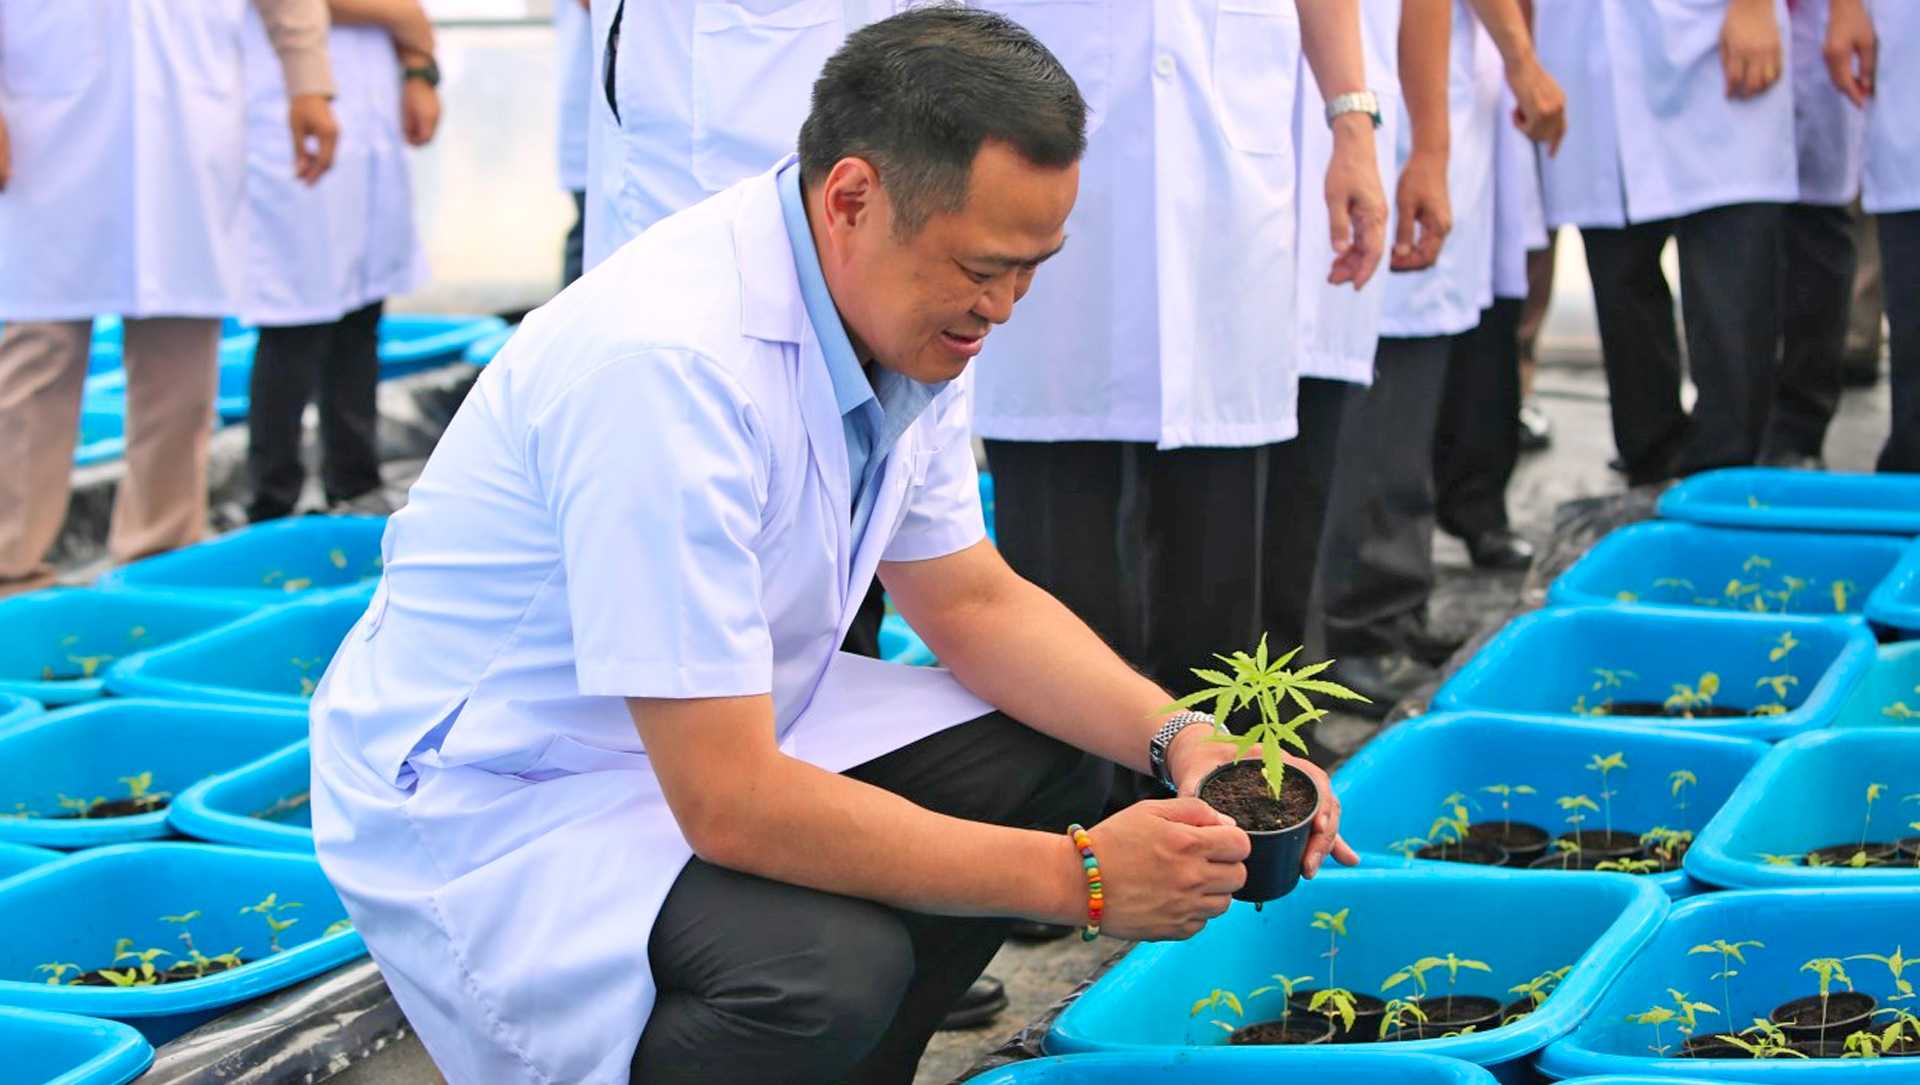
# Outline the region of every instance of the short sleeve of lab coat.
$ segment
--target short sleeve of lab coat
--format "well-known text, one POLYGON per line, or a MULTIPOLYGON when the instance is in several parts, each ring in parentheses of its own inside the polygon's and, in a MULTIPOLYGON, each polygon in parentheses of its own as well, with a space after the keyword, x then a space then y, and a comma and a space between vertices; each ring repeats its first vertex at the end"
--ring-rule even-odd
POLYGON ((754 695, 772 690, 772 646, 762 600, 760 563, 754 547, 767 497, 771 459, 758 412, 742 389, 710 359, 682 352, 657 351, 615 359, 580 378, 543 409, 529 428, 527 456, 559 535, 579 693, 584 696, 687 698, 754 695))
POLYGON ((883 553, 883 560, 893 562, 928 560, 960 551, 980 542, 986 534, 979 492, 978 474, 971 442, 971 374, 964 374, 930 410, 938 410, 926 455, 924 481, 915 482, 904 518, 883 553))

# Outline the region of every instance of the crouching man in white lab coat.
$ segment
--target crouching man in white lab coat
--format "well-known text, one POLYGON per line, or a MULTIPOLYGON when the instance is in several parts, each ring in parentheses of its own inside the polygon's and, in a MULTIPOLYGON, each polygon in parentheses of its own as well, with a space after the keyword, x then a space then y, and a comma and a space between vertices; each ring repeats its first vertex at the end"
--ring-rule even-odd
MULTIPOLYGON (((886 19, 851 36, 817 81, 797 156, 653 227, 537 312, 478 382, 386 534, 384 580, 320 686, 312 708, 316 847, 407 1016, 450 1082, 908 1082, 932 1028, 999 945, 1009 916, 1072 924, 1088 918, 1081 856, 1064 833, 1011 828, 1091 816, 1102 799, 1096 757, 1163 774, 1185 793, 1232 752, 1191 719, 1164 720, 1167 693, 1135 674, 1056 601, 1013 575, 985 538, 968 435, 968 365, 1064 239, 1084 145, 1085 103, 1058 61, 1016 24, 989 13, 939 6, 886 19), (834 652, 875 573, 952 671, 905 668, 834 652)), ((1136 805, 1092 827, 1109 932, 1128 938, 1186 938, 1223 910, 1244 877, 1245 835, 1185 796, 1136 805)), ((1303 763, 1328 799, 1304 862, 1309 875, 1337 847, 1337 810, 1322 774, 1303 763)))

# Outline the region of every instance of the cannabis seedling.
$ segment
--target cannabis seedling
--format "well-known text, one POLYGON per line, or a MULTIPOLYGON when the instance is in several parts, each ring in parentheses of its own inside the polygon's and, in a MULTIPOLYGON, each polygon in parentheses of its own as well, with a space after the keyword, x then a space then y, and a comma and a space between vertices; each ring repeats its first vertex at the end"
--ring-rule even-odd
POLYGON ((204 977, 212 960, 195 947, 190 930, 185 926, 200 917, 202 913, 196 909, 180 915, 163 915, 159 917, 161 922, 180 926, 181 930, 178 936, 187 951, 188 960, 195 969, 196 978, 204 977))
POLYGON ((1860 845, 1853 865, 1860 866, 1866 865, 1863 861, 1866 855, 1866 845, 1870 832, 1873 804, 1886 790, 1886 785, 1879 783, 1868 783, 1865 794, 1865 804, 1866 808, 1860 845))
POLYGON ((1630 857, 1622 857, 1603 860, 1595 864, 1594 870, 1605 872, 1620 872, 1638 875, 1655 873, 1659 871, 1662 865, 1658 860, 1630 857))
MULTIPOLYGON (((1597 811, 1601 808, 1589 796, 1581 795, 1556 797, 1556 805, 1567 814, 1565 819, 1571 827, 1569 836, 1578 835, 1580 825, 1585 819, 1585 815, 1580 811, 1597 811)), ((1568 840, 1567 843, 1575 843, 1577 848, 1577 841, 1568 840)), ((1575 849, 1561 849, 1566 852, 1575 849)))
POLYGON ((1693 709, 1710 707, 1713 699, 1720 687, 1720 679, 1715 672, 1704 672, 1694 686, 1675 682, 1672 686, 1673 693, 1663 704, 1669 712, 1678 711, 1686 718, 1693 718, 1693 709))
POLYGON ((73 963, 51 962, 40 964, 35 966, 36 971, 49 974, 45 982, 49 985, 59 986, 63 978, 68 972, 80 972, 80 966, 73 963))
POLYGON ((1698 1013, 1720 1013, 1717 1008, 1708 1003, 1692 1001, 1688 995, 1670 986, 1667 990, 1674 1006, 1676 1026, 1677 1030, 1690 1039, 1698 1029, 1698 1013))
POLYGON ((1809 1057, 1805 1053, 1795 1050, 1782 1029, 1770 1021, 1762 1018, 1755 1018, 1751 1027, 1738 1034, 1722 1034, 1718 1038, 1758 1059, 1785 1057, 1805 1059, 1809 1057))
POLYGON ((1329 987, 1315 992, 1309 1000, 1308 1010, 1331 1019, 1338 1018, 1342 1032, 1352 1032, 1357 1016, 1356 1001, 1352 993, 1343 988, 1329 987))
POLYGON ((1670 829, 1663 826, 1655 826, 1640 835, 1640 842, 1654 853, 1660 861, 1670 865, 1676 862, 1681 848, 1686 845, 1690 845, 1695 836, 1691 831, 1670 829))
POLYGON ((1837 958, 1817 958, 1804 962, 1799 971, 1816 973, 1819 980, 1819 994, 1821 1009, 1821 1022, 1819 1038, 1824 1043, 1828 1011, 1828 1002, 1832 983, 1836 981, 1843 983, 1849 991, 1854 989, 1852 981, 1845 971, 1843 962, 1837 958))
POLYGON ((1614 770, 1624 770, 1628 768, 1622 751, 1603 756, 1596 754, 1591 756, 1586 768, 1601 774, 1601 799, 1604 805, 1604 823, 1608 836, 1612 835, 1611 810, 1611 799, 1616 793, 1609 788, 1609 773, 1614 770))
POLYGON ((1626 1015, 1626 1020, 1631 1023, 1650 1026, 1654 1029, 1654 1043, 1648 1047, 1656 1056, 1665 1057, 1670 1045, 1666 1044, 1662 1032, 1663 1027, 1675 1019, 1674 1011, 1664 1005, 1656 1005, 1644 1011, 1626 1015))
POLYGON ((1409 980, 1413 982, 1423 999, 1427 996, 1428 988, 1426 973, 1434 968, 1445 967, 1448 973, 1448 991, 1446 997, 1446 1010, 1451 1013, 1455 986, 1459 972, 1463 969, 1491 973, 1491 966, 1481 961, 1461 958, 1450 951, 1445 957, 1424 957, 1390 975, 1383 983, 1381 988, 1383 992, 1409 980))
POLYGON ((1688 951, 1688 955, 1719 954, 1721 959, 1721 968, 1710 976, 1710 980, 1720 980, 1723 984, 1723 992, 1729 1017, 1731 1017, 1733 1004, 1730 981, 1740 973, 1732 967, 1734 963, 1745 964, 1744 950, 1750 948, 1765 948, 1764 943, 1757 940, 1728 941, 1716 938, 1712 942, 1694 946, 1688 951))
POLYGON ((1302 649, 1298 647, 1270 661, 1264 634, 1253 655, 1238 651, 1229 656, 1215 655, 1232 673, 1203 668, 1193 669, 1192 674, 1211 685, 1187 696, 1160 710, 1168 714, 1212 701, 1216 730, 1212 739, 1233 744, 1236 756, 1244 756, 1257 745, 1262 762, 1262 774, 1275 801, 1280 799, 1286 768, 1281 746, 1292 748, 1304 756, 1310 751, 1298 733, 1304 726, 1323 717, 1327 710, 1315 708, 1307 694, 1315 693, 1340 699, 1365 702, 1369 699, 1335 682, 1315 677, 1332 664, 1331 659, 1292 670, 1287 666, 1302 649), (1238 737, 1225 727, 1235 709, 1256 708, 1259 720, 1238 737), (1283 723, 1280 712, 1289 702, 1300 711, 1283 723))
POLYGON ((173 956, 170 952, 160 948, 150 948, 136 951, 132 948, 133 940, 129 938, 122 938, 117 941, 115 948, 114 963, 129 959, 137 961, 137 969, 128 969, 129 973, 137 970, 138 976, 137 985, 152 985, 158 982, 158 972, 153 963, 157 958, 173 956))
MULTIPOLYGON (((1558 969, 1542 973, 1523 983, 1509 988, 1507 993, 1525 996, 1530 1002, 1529 1012, 1543 1004, 1569 972, 1572 966, 1568 965, 1558 969)), ((1514 1014, 1502 1020, 1503 1026, 1519 1018, 1523 1014, 1514 1014)))
POLYGON ((1845 960, 1865 960, 1880 963, 1889 970, 1896 992, 1888 997, 1889 1002, 1903 1001, 1914 998, 1916 994, 1913 983, 1904 978, 1904 971, 1920 962, 1904 958, 1901 946, 1896 946, 1895 950, 1889 955, 1866 953, 1851 955, 1845 960))
POLYGON ((277 913, 302 907, 300 902, 278 902, 276 893, 269 893, 261 902, 240 908, 239 914, 255 913, 260 915, 270 931, 269 946, 269 953, 277 953, 283 951, 278 939, 280 934, 299 922, 299 919, 279 919, 277 913))
POLYGON ((1524 784, 1495 784, 1483 786, 1480 790, 1499 796, 1501 801, 1503 832, 1511 831, 1511 800, 1516 795, 1533 795, 1537 793, 1532 786, 1524 784))
POLYGON ((1683 796, 1684 789, 1698 786, 1697 776, 1691 771, 1682 769, 1673 771, 1668 774, 1671 796, 1674 800, 1679 823, 1684 826, 1686 822, 1686 813, 1689 804, 1683 796))
POLYGON ((1281 1021, 1284 1028, 1290 1014, 1291 1001, 1296 989, 1313 980, 1312 976, 1287 977, 1282 974, 1272 974, 1270 977, 1275 983, 1255 988, 1248 994, 1247 1002, 1279 990, 1283 995, 1283 1006, 1281 1016, 1281 1021))
MULTIPOLYGON (((1202 1010, 1211 1009, 1217 1010, 1223 1007, 1232 1011, 1236 1018, 1244 1017, 1244 1010, 1238 997, 1230 990, 1215 988, 1205 997, 1195 1002, 1190 1010, 1190 1018, 1198 1016, 1202 1010)), ((1230 1034, 1235 1030, 1236 1025, 1216 1017, 1209 1022, 1230 1034)))
POLYGON ((1351 908, 1343 908, 1337 912, 1331 913, 1323 911, 1314 912, 1310 927, 1327 931, 1329 948, 1322 956, 1328 963, 1328 984, 1330 988, 1335 984, 1335 959, 1339 951, 1338 939, 1347 935, 1346 922, 1351 908))
POLYGON ((1379 1040, 1385 1040, 1392 1031, 1402 1026, 1409 1017, 1424 1025, 1428 1019, 1426 1014, 1416 1000, 1396 998, 1385 1002, 1378 1036, 1379 1040))

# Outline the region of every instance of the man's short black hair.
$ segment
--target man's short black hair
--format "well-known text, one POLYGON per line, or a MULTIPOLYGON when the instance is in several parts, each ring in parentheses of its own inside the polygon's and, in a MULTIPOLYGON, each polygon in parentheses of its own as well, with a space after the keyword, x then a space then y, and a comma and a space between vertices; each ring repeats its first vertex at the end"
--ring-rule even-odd
POLYGON ((803 181, 819 181, 844 157, 860 157, 874 165, 893 205, 897 233, 910 236, 936 211, 955 212, 965 205, 972 163, 984 141, 1003 140, 1034 165, 1062 169, 1078 160, 1085 148, 1086 105, 1071 77, 1049 50, 1020 25, 998 14, 948 5, 912 9, 854 32, 828 62, 814 85, 810 112, 800 131, 798 148, 803 181))

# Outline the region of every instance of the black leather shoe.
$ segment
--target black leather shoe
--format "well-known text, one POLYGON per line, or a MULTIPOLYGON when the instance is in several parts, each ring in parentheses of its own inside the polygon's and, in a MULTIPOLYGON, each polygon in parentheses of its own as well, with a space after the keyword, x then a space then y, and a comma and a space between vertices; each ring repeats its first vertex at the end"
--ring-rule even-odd
POLYGON ((1056 941, 1074 933, 1077 928, 1069 926, 1028 920, 1015 920, 1010 924, 1009 937, 1015 941, 1032 943, 1056 941))
POLYGON ((941 1031, 977 1028, 991 1023, 1009 1004, 1003 984, 992 976, 983 974, 968 989, 946 1015, 939 1027, 941 1031))
POLYGON ((1422 619, 1409 615, 1398 623, 1394 634, 1397 644, 1406 654, 1422 664, 1436 668, 1446 663, 1465 643, 1465 636, 1436 631, 1422 619))
POLYGON ((1531 565, 1535 552, 1531 543, 1509 530, 1494 530, 1470 537, 1465 540, 1472 562, 1476 567, 1499 570, 1524 570, 1531 565))
POLYGON ((1823 471, 1826 466, 1822 457, 1818 455, 1790 450, 1777 449, 1763 452, 1757 459, 1758 466, 1800 470, 1823 471))
POLYGON ((1397 702, 1412 694, 1435 677, 1435 670, 1402 651, 1383 655, 1340 657, 1326 673, 1328 678, 1368 698, 1368 703, 1340 701, 1340 710, 1376 719, 1383 719, 1397 702))
POLYGON ((1533 452, 1545 450, 1551 446, 1553 439, 1551 420, 1535 402, 1527 401, 1521 405, 1518 416, 1519 432, 1519 448, 1521 452, 1533 452))

